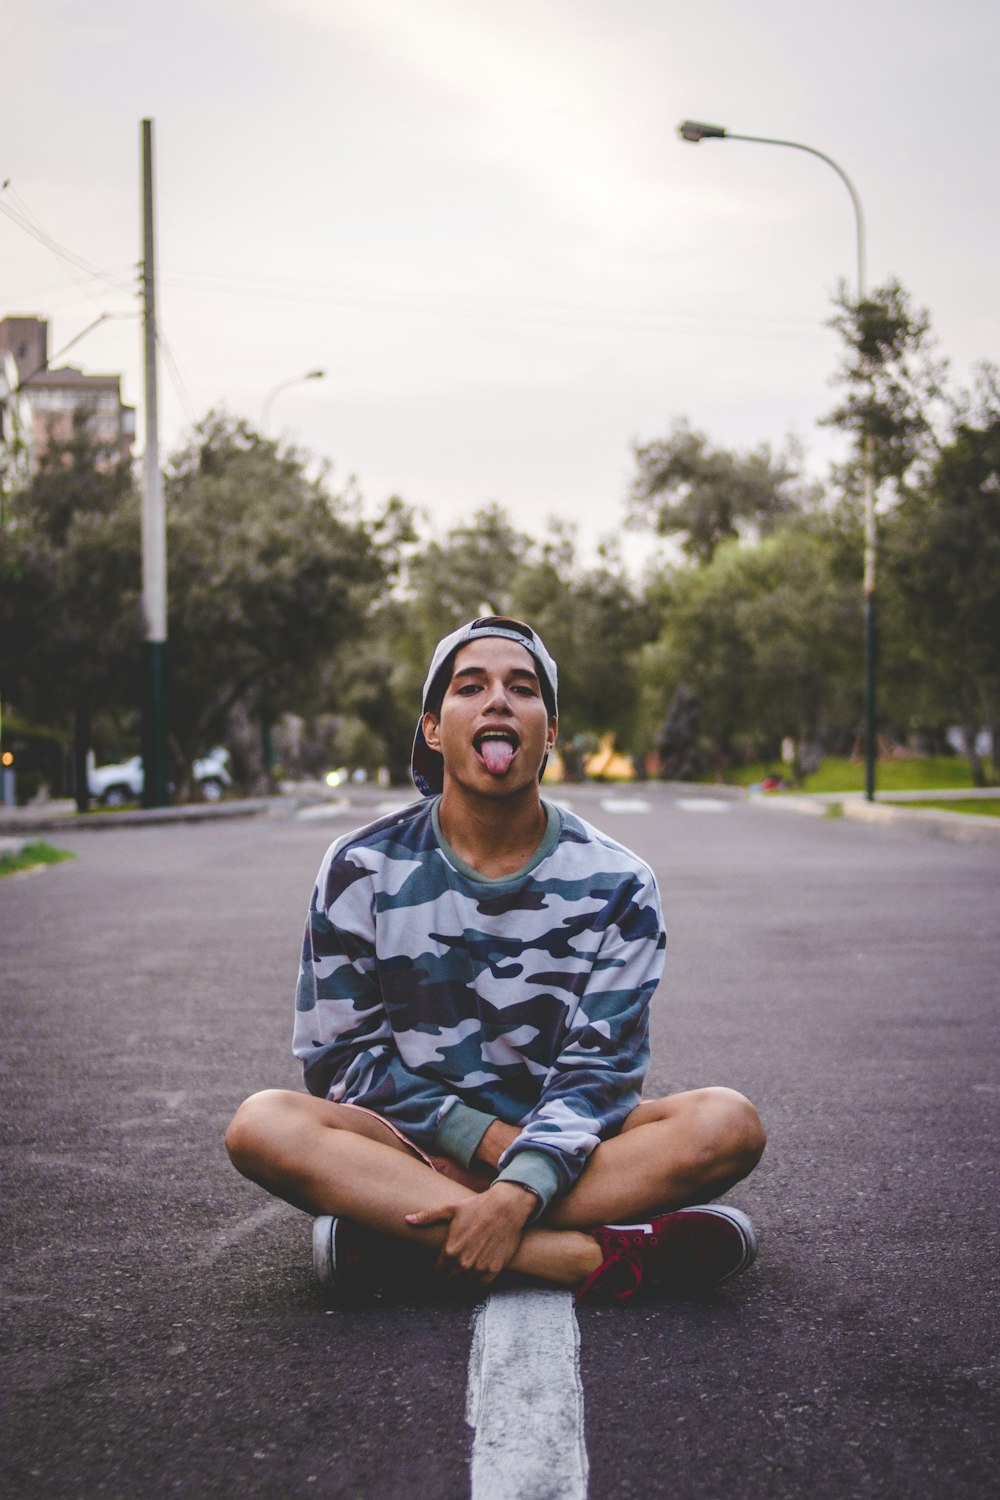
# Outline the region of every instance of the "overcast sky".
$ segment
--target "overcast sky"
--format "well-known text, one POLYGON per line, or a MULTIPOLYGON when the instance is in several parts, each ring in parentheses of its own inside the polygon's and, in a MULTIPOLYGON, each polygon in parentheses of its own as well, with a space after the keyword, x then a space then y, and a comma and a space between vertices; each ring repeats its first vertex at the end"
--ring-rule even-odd
MULTIPOLYGON (((334 463, 334 484, 352 473, 372 503, 394 492, 426 508, 441 529, 493 499, 536 533, 550 514, 578 522, 585 543, 619 527, 634 441, 653 439, 683 415, 723 444, 744 447, 797 434, 821 472, 838 440, 814 424, 831 407, 838 342, 825 325, 838 278, 855 278, 854 214, 845 187, 825 164, 800 152, 737 142, 680 143, 674 127, 685 116, 723 124, 736 132, 801 140, 835 158, 853 179, 866 210, 869 286, 896 275, 925 307, 960 380, 979 358, 1000 360, 998 160, 1000 9, 992 0, 845 0, 833 7, 803 0, 505 0, 91 0, 1 0, 0 206, 27 209, 50 237, 114 279, 85 276, 0 214, 0 312, 47 315, 53 355, 103 311, 126 312, 140 250, 139 120, 154 118, 162 329, 174 367, 161 369, 161 435, 169 447, 213 404, 257 421, 276 383, 321 366, 327 377, 277 396, 269 425, 334 463)), ((126 399, 142 408, 140 324, 121 318, 95 329, 65 359, 93 372, 123 371, 126 399)))

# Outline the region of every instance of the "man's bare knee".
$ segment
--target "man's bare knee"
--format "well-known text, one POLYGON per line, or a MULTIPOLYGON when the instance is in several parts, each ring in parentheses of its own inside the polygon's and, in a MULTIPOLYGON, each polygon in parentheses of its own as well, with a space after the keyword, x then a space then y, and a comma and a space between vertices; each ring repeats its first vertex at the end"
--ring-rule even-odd
POLYGON ((766 1142, 765 1131, 757 1111, 749 1099, 735 1090, 725 1087, 709 1087, 694 1092, 692 1103, 700 1119, 706 1153, 726 1156, 744 1175, 754 1167, 762 1156, 766 1142))
POLYGON ((286 1090, 270 1089, 256 1093, 245 1100, 238 1109, 225 1135, 225 1145, 233 1165, 240 1171, 246 1173, 265 1155, 269 1153, 278 1137, 301 1112, 300 1102, 303 1097, 286 1090))

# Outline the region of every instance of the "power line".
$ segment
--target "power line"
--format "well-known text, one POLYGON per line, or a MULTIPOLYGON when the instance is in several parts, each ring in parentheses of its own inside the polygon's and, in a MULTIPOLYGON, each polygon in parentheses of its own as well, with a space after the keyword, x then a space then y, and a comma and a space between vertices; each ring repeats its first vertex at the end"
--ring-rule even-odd
MULTIPOLYGON (((433 293, 378 289, 358 288, 349 294, 353 299, 380 298, 434 305, 453 304, 474 310, 484 306, 503 309, 594 314, 606 313, 645 317, 650 315, 698 319, 724 317, 746 322, 776 322, 815 326, 816 318, 789 314, 723 314, 673 309, 651 309, 645 305, 619 305, 591 302, 546 302, 496 297, 471 297, 456 293, 433 293)), ((177 268, 167 270, 173 278, 197 278, 212 281, 241 282, 251 288, 270 288, 300 292, 329 292, 344 296, 343 287, 328 282, 265 276, 210 268, 177 268)))
POLYGON ((85 272, 89 278, 103 280, 116 290, 134 294, 134 287, 96 265, 60 243, 47 231, 20 196, 12 189, 9 178, 0 189, 0 195, 5 194, 10 201, 6 202, 0 197, 0 211, 17 226, 48 249, 69 268, 85 272))
POLYGON ((800 317, 693 312, 614 306, 504 302, 496 299, 435 298, 422 294, 361 292, 345 293, 325 284, 287 283, 218 272, 165 271, 160 278, 176 290, 205 291, 243 299, 339 307, 347 309, 473 321, 501 317, 503 321, 557 329, 590 328, 602 331, 656 332, 667 328, 737 337, 767 337, 787 341, 815 341, 828 339, 822 321, 800 317))
MULTIPOLYGON (((94 276, 90 278, 83 277, 70 286, 63 282, 56 286, 50 286, 22 293, 14 297, 0 300, 0 313, 44 299, 48 302, 57 300, 61 302, 68 299, 72 302, 78 300, 76 292, 85 290, 85 284, 88 279, 92 281, 102 280, 102 276, 94 276)), ((121 271, 113 271, 108 274, 119 276, 121 271)))
MULTIPOLYGON (((178 290, 209 291, 243 299, 326 305, 348 309, 469 321, 496 319, 542 328, 650 332, 672 329, 741 338, 764 337, 786 341, 817 341, 829 337, 821 320, 792 314, 732 314, 595 303, 560 303, 418 292, 359 289, 347 292, 331 283, 302 281, 207 268, 179 268, 161 271, 159 279, 178 290)), ((11 202, 0 201, 0 211, 64 262, 80 289, 89 292, 78 276, 84 271, 87 280, 101 280, 118 291, 134 296, 135 287, 118 273, 102 269, 54 239, 7 180, 0 189, 11 202)))
POLYGON ((162 331, 158 330, 156 337, 156 342, 163 355, 167 372, 179 400, 187 421, 192 426, 196 426, 197 418, 190 390, 181 370, 180 365, 162 331))
MULTIPOLYGON (((64 263, 80 289, 84 289, 79 280, 79 272, 84 272, 87 281, 101 281, 131 296, 137 291, 132 283, 124 281, 121 275, 104 270, 55 240, 27 204, 13 188, 9 179, 0 186, 0 193, 5 193, 9 201, 5 203, 0 198, 0 211, 21 229, 46 247, 64 263)), ((171 346, 161 331, 157 336, 156 342, 163 355, 166 368, 188 422, 194 425, 196 418, 190 390, 171 346)), ((73 347, 83 336, 104 321, 118 317, 134 317, 137 313, 102 312, 99 317, 52 357, 56 359, 73 347)), ((19 382, 18 390, 40 372, 40 368, 32 371, 19 382)))

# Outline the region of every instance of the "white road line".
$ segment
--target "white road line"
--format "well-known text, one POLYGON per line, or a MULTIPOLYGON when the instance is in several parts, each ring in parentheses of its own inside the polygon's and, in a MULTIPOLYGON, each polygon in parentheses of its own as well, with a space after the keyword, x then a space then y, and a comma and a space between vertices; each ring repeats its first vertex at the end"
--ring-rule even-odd
POLYGON ((675 799, 674 806, 682 811, 694 813, 728 813, 731 809, 732 803, 722 799, 707 797, 696 797, 675 799))
POLYGON ((605 812, 624 814, 634 814, 649 813, 651 805, 647 800, 637 797, 622 797, 610 796, 601 799, 600 806, 605 812))
POLYGON ((208 1242, 194 1259, 194 1264, 200 1268, 206 1269, 213 1265, 234 1245, 286 1212, 286 1204, 279 1202, 271 1202, 228 1224, 209 1238, 208 1242))
POLYGON ((579 1368, 579 1335, 571 1292, 532 1290, 505 1290, 491 1295, 476 1311, 469 1369, 466 1420, 475 1430, 471 1472, 471 1500, 587 1500, 588 1463, 584 1432, 584 1403, 579 1368))

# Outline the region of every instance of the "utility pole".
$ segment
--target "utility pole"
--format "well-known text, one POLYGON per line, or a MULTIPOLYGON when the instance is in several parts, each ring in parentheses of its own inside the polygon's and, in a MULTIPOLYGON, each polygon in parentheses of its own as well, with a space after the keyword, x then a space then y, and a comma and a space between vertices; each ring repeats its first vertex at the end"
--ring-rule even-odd
POLYGON ((159 462, 156 345, 153 151, 152 120, 141 121, 143 220, 143 307, 145 387, 145 439, 142 526, 142 592, 145 633, 143 649, 142 746, 144 768, 143 804, 147 807, 165 806, 169 800, 166 693, 167 585, 165 508, 159 462))

